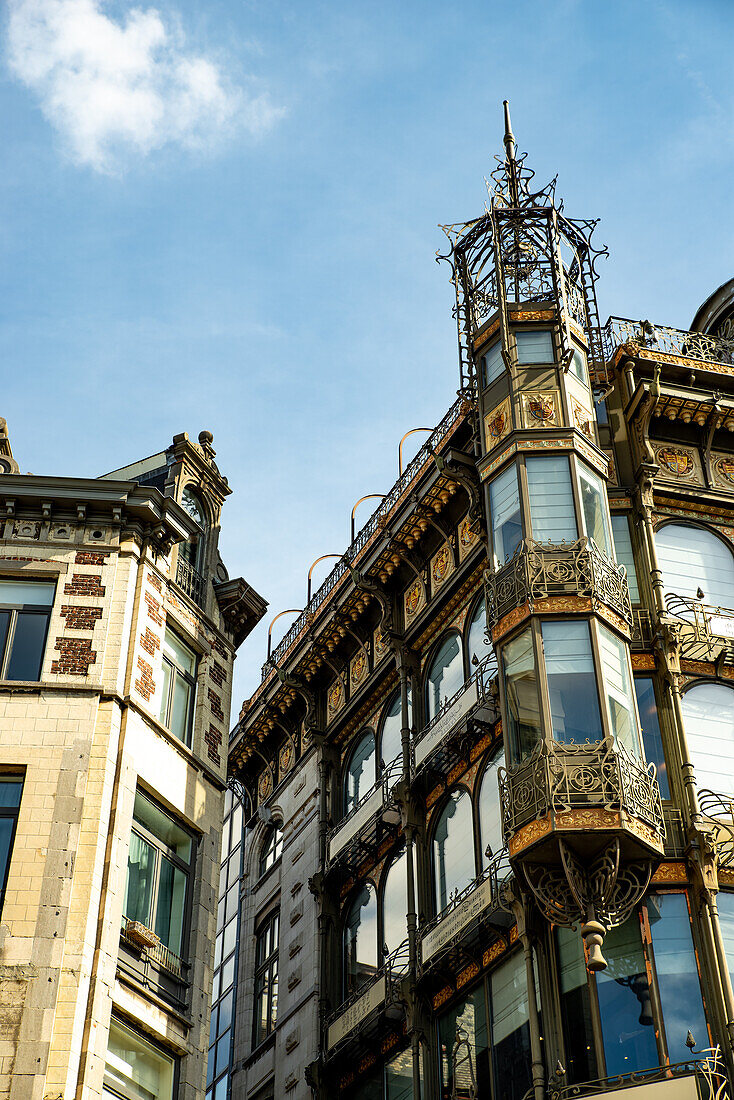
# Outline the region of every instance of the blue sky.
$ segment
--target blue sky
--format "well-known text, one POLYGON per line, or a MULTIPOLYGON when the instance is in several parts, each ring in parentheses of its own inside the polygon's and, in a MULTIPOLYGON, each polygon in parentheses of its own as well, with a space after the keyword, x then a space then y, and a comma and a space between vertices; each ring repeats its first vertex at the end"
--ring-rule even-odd
MULTIPOLYGON (((174 0, 137 7, 112 0, 10 0, 5 9, 0 113, 4 163, 0 178, 0 403, 22 471, 92 476, 163 448, 178 431, 213 430, 220 466, 235 490, 224 512, 222 547, 231 575, 242 574, 270 601, 270 614, 305 602, 307 569, 316 556, 345 549, 352 503, 366 492, 385 492, 397 474, 397 441, 409 427, 437 423, 458 386, 456 339, 446 268, 433 261, 444 240, 437 224, 475 217, 484 208, 484 179, 502 145, 501 101, 509 97, 518 144, 542 182, 556 174, 570 216, 600 217, 599 239, 611 247, 599 285, 600 310, 686 327, 699 303, 733 272, 732 195, 734 172, 734 6, 727 0, 518 0, 514 3, 317 0, 174 0)), ((232 715, 258 681, 267 627, 262 624, 240 650, 232 715)))

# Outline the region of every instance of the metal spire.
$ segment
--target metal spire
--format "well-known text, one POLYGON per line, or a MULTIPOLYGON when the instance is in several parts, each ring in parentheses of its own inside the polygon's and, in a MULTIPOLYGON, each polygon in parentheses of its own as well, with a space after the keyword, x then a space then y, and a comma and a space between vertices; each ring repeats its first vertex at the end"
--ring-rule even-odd
POLYGON ((516 159, 516 142, 512 131, 509 106, 509 100, 503 100, 504 112, 505 132, 503 139, 506 151, 506 167, 511 199, 513 206, 519 206, 519 186, 518 165, 516 159))

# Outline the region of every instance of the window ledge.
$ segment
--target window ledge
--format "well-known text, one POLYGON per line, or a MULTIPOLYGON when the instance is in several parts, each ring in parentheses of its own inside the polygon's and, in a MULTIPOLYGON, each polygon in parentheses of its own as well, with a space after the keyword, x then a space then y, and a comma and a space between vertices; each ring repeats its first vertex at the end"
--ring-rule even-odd
POLYGON ((82 684, 63 681, 34 681, 0 680, 0 691, 41 692, 47 691, 54 692, 67 692, 86 694, 103 694, 105 690, 101 683, 88 683, 82 684))
POLYGON ((277 1031, 279 1026, 276 1024, 270 1034, 255 1047, 247 1058, 243 1060, 243 1067, 248 1067, 258 1060, 269 1049, 275 1045, 277 1031))

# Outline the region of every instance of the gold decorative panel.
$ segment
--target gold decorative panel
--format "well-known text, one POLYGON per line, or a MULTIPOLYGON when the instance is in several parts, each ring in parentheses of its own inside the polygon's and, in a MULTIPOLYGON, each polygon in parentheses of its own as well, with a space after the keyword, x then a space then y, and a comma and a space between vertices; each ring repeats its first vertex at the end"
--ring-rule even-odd
POLYGON ((373 646, 374 662, 375 666, 389 653, 389 643, 380 626, 374 631, 373 640, 373 646))
POLYGON ((717 486, 731 491, 734 484, 734 456, 713 452, 711 456, 711 465, 714 481, 717 486))
POLYGON ((594 440, 593 417, 593 413, 575 398, 571 396, 570 401, 572 416, 572 424, 590 439, 594 440))
POLYGON ((459 556, 461 562, 476 544, 478 540, 478 536, 471 530, 469 518, 467 515, 460 523, 458 527, 458 536, 459 556))
POLYGON ((327 697, 327 720, 330 720, 344 706, 345 700, 345 690, 343 680, 339 677, 333 683, 328 690, 327 697))
POLYGON ((363 647, 355 654, 350 663, 350 690, 353 692, 364 682, 367 676, 369 667, 367 650, 363 647))
POLYGON ((701 483, 700 461, 697 452, 691 448, 663 444, 655 446, 655 460, 660 468, 660 477, 669 480, 692 483, 701 483))
POLYGON ((522 393, 522 407, 523 423, 526 428, 537 429, 552 426, 559 426, 560 422, 558 403, 558 394, 554 391, 531 391, 522 393))
POLYGON ((485 438, 485 444, 487 451, 498 445, 509 433, 512 429, 511 410, 509 398, 507 398, 486 415, 484 420, 485 438))
POLYGON ((454 571, 454 559, 453 550, 449 542, 445 542, 431 559, 430 570, 432 591, 434 592, 441 588, 441 587, 454 571))
POLYGON ((407 590, 404 597, 404 607, 406 624, 412 622, 425 606, 426 600, 425 587, 420 579, 416 578, 407 590))

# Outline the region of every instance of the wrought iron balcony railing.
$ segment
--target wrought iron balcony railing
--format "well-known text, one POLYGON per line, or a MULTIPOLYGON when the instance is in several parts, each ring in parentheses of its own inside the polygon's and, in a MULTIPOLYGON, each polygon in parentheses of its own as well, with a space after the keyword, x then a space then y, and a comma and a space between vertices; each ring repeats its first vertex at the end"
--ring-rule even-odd
POLYGON ((654 1067, 612 1077, 575 1084, 565 1084, 565 1070, 562 1075, 557 1071, 548 1082, 547 1095, 548 1100, 580 1100, 612 1093, 615 1097, 621 1089, 638 1090, 629 1092, 630 1100, 641 1100, 648 1093, 642 1091, 647 1086, 658 1086, 650 1094, 661 1100, 721 1100, 729 1100, 727 1072, 720 1050, 716 1047, 702 1050, 686 1062, 654 1067))
POLYGON ((634 608, 632 613, 633 617, 630 641, 631 649, 638 650, 649 649, 652 645, 655 634, 651 612, 647 609, 643 608, 634 608))
POLYGON ((190 598, 200 606, 203 606, 205 593, 205 581, 203 576, 189 563, 183 559, 179 558, 177 565, 176 582, 190 598))
POLYGON ((591 598, 592 607, 604 604, 622 617, 628 625, 632 626, 632 611, 625 567, 614 562, 603 553, 593 540, 584 537, 570 543, 541 543, 527 538, 520 543, 513 557, 496 571, 486 573, 486 593, 488 621, 493 627, 509 612, 528 603, 532 611, 535 600, 559 595, 575 595, 591 598))
POLYGON ((732 663, 734 659, 734 609, 704 604, 699 600, 668 593, 665 598, 667 612, 677 620, 682 656, 692 660, 700 660, 715 659, 723 651, 725 655, 725 663, 732 663))
POLYGON ((357 854, 359 859, 377 843, 380 825, 395 826, 401 819, 392 795, 393 789, 402 775, 402 755, 385 767, 381 776, 372 788, 359 800, 345 817, 329 831, 327 838, 327 861, 330 865, 347 860, 351 854, 357 854))
POLYGON ((718 867, 729 870, 734 869, 734 798, 725 794, 721 794, 705 789, 697 791, 699 806, 706 822, 711 830, 711 839, 713 844, 718 867))
POLYGON ((468 721, 473 718, 493 723, 499 718, 496 693, 491 690, 498 673, 496 654, 492 650, 480 663, 473 674, 456 693, 445 701, 433 719, 417 736, 412 749, 414 772, 419 772, 430 764, 440 768, 446 762, 443 758, 453 735, 465 727, 468 721))
POLYGON ((620 345, 632 345, 642 350, 655 353, 655 357, 678 356, 705 362, 734 364, 734 339, 654 325, 647 321, 639 321, 618 317, 609 317, 604 330, 605 351, 608 362, 620 345))
POLYGON ((648 823, 662 839, 664 835, 664 821, 655 764, 648 764, 627 752, 623 747, 602 741, 577 744, 552 743, 552 748, 540 741, 530 756, 514 767, 499 770, 500 792, 504 834, 507 841, 529 822, 552 813, 566 812, 578 808, 587 809, 621 810, 648 823))
POLYGON ((357 1037, 367 1042, 379 1028, 379 1024, 388 1016, 400 1017, 403 1011, 400 993, 400 982, 409 970, 409 946, 406 938, 385 960, 384 964, 360 985, 325 1021, 327 1055, 331 1057, 357 1037))

